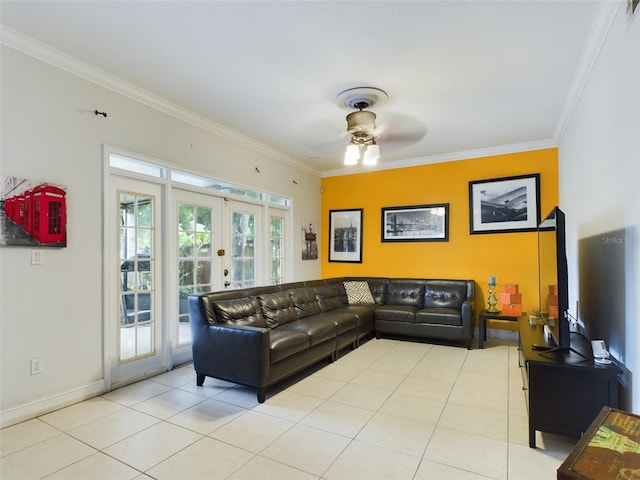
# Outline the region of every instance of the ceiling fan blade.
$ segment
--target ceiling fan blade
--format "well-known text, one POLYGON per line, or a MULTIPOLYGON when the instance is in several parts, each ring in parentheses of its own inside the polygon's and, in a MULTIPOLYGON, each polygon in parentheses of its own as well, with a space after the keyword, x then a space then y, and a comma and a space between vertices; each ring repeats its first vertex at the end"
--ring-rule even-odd
POLYGON ((377 133, 379 143, 393 143, 410 145, 423 139, 427 133, 427 127, 423 122, 409 115, 396 113, 385 113, 382 120, 376 133, 377 133))
POLYGON ((312 150, 319 151, 336 148, 342 144, 347 145, 349 135, 346 131, 346 124, 338 118, 337 123, 335 118, 324 118, 326 119, 316 120, 305 126, 301 130, 299 136, 299 140, 302 145, 312 150))

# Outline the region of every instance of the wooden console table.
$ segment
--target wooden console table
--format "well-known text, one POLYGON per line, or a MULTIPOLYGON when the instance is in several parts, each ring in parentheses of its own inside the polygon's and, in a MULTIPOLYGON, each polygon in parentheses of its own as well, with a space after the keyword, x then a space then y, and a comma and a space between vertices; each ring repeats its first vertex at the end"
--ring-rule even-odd
POLYGON ((593 362, 590 342, 585 338, 577 334, 572 334, 571 347, 586 356, 589 360, 571 351, 546 352, 533 349, 532 345, 547 345, 542 325, 531 325, 527 318, 523 317, 518 321, 520 365, 522 369, 524 388, 527 398, 529 421, 529 444, 532 449, 536 447, 535 430, 580 438, 604 406, 618 408, 618 377, 620 370, 616 364, 608 365, 598 365, 593 362))

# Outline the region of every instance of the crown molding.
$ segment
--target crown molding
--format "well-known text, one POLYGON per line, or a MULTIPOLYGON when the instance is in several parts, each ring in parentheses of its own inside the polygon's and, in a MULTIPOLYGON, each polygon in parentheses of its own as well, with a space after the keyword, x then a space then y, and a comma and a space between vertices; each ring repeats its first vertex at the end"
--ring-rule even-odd
POLYGON ((527 142, 515 144, 484 148, 415 158, 404 160, 386 162, 370 167, 365 167, 361 165, 354 167, 349 167, 338 169, 323 171, 321 176, 322 178, 362 173, 417 166, 478 158, 515 153, 553 148, 557 147, 557 143, 552 139, 527 142))
POLYGON ((596 13, 592 27, 582 52, 572 79, 560 117, 554 133, 553 139, 559 145, 572 119, 578 104, 581 98, 594 66, 610 30, 617 12, 627 2, 615 1, 604 1, 600 5, 596 13))
POLYGON ((269 146, 175 104, 95 67, 39 41, 1 24, 0 29, 0 42, 13 49, 88 81, 115 92, 121 95, 213 134, 235 143, 246 147, 273 159, 305 171, 316 176, 320 176, 320 171, 293 157, 287 155, 269 146))

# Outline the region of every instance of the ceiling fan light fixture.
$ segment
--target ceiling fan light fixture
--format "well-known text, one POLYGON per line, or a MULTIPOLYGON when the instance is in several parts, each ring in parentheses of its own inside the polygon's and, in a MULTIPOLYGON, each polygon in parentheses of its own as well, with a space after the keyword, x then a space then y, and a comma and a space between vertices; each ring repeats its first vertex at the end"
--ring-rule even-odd
POLYGON ((364 153, 362 160, 363 165, 370 166, 376 164, 380 158, 380 152, 377 144, 376 121, 376 113, 366 109, 377 104, 381 105, 388 99, 387 93, 380 89, 372 87, 356 87, 342 92, 336 97, 336 101, 339 106, 357 110, 350 113, 346 116, 347 126, 347 131, 351 136, 351 140, 345 152, 344 164, 350 166, 357 165, 360 160, 362 148, 364 153))
POLYGON ((349 144, 346 149, 345 154, 344 161, 344 165, 350 166, 357 165, 358 161, 360 157, 360 149, 358 145, 354 144, 349 144))
POLYGON ((364 156, 363 161, 363 165, 375 165, 380 158, 379 146, 374 143, 374 144, 367 146, 364 156))

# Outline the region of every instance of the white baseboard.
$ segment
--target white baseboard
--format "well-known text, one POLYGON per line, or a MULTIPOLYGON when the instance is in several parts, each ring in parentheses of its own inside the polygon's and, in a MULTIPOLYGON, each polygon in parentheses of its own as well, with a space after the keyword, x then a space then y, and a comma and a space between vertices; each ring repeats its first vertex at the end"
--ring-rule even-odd
POLYGON ((0 411, 0 428, 4 428, 36 417, 102 394, 106 392, 105 384, 104 380, 100 380, 91 384, 69 391, 38 400, 6 410, 0 411))

